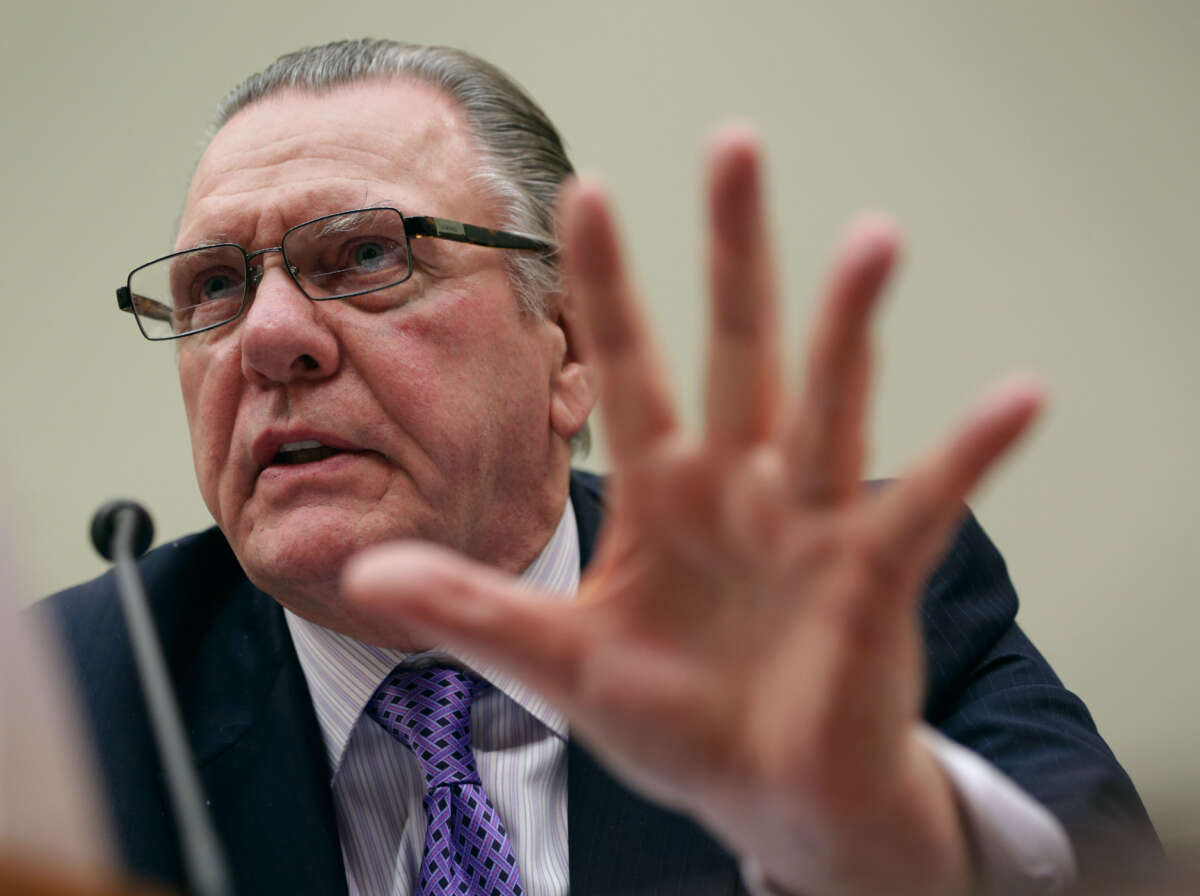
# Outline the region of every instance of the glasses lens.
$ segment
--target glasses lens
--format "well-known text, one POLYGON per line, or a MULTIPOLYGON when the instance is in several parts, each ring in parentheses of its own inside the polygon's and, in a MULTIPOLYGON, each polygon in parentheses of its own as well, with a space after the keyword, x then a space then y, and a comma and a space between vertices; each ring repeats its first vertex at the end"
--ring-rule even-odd
POLYGON ((223 245, 177 253, 138 268, 129 277, 130 300, 144 334, 151 339, 169 339, 225 323, 237 317, 241 310, 246 291, 246 266, 244 253, 236 246, 223 245))
POLYGON ((403 282, 411 275, 411 263, 402 215, 395 209, 367 209, 319 219, 299 226, 288 232, 283 239, 283 251, 288 263, 295 268, 298 282, 309 297, 315 299, 331 299, 381 290, 403 282))

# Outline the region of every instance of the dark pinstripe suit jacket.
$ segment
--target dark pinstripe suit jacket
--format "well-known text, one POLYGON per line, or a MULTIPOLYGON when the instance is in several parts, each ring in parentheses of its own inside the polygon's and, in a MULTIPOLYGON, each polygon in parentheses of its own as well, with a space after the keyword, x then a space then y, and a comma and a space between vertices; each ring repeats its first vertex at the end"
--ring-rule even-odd
MULTIPOLYGON (((153 551, 140 561, 207 796, 242 894, 337 894, 346 888, 330 788, 330 771, 304 679, 278 604, 249 583, 220 532, 214 528, 153 551)), ((925 718, 945 734, 981 753, 1050 809, 1067 827, 1084 870, 1098 868, 1107 856, 1156 854, 1157 841, 1134 788, 1098 734, 1082 701, 1066 690, 1014 621, 1018 602, 1000 556, 976 522, 969 517, 927 588, 920 608, 928 655, 925 718)), ((174 829, 110 573, 41 603, 59 624, 79 678, 124 857, 132 871, 182 888, 183 873, 174 829)), ((570 868, 573 894, 730 894, 742 891, 734 860, 688 820, 649 805, 616 783, 573 742, 568 753, 570 868)), ((600 481, 588 474, 574 473, 571 488, 585 567, 602 520, 600 481)))

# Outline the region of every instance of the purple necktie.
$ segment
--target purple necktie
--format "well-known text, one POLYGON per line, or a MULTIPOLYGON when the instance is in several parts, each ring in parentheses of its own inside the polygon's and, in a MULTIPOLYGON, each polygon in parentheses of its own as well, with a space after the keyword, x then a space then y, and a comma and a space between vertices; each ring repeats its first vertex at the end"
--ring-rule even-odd
POLYGON ((507 831, 483 788, 472 753, 470 712, 472 700, 489 684, 464 671, 439 665, 419 669, 396 667, 378 688, 367 705, 367 713, 416 755, 428 787, 423 801, 427 819, 426 845, 416 894, 423 896, 522 896, 524 890, 507 831))

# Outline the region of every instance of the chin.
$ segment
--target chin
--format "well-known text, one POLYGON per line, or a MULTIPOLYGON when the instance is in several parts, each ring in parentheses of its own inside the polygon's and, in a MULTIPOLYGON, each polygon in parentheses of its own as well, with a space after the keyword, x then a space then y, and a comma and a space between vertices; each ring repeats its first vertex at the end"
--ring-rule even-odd
POLYGON ((303 593, 326 595, 326 600, 336 600, 340 575, 347 562, 358 552, 382 542, 419 535, 389 520, 356 510, 324 506, 309 506, 276 518, 258 519, 243 524, 244 531, 229 539, 240 563, 254 584, 286 605, 292 606, 294 596, 303 593))
POLYGON ((255 585, 286 604, 288 593, 299 590, 335 590, 341 571, 350 557, 370 544, 343 528, 299 524, 277 528, 254 529, 244 537, 230 540, 240 564, 255 585))
POLYGON ((255 585, 287 605, 289 592, 335 589, 341 570, 349 559, 356 551, 355 547, 326 544, 317 549, 307 549, 299 544, 272 544, 265 549, 251 542, 235 552, 244 570, 255 585))

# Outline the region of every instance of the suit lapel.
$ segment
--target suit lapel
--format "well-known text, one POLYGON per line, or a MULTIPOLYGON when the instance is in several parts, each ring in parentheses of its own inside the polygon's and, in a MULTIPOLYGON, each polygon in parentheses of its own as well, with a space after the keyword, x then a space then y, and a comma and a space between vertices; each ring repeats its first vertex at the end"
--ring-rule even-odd
POLYGON ((649 804, 613 779, 572 739, 568 749, 568 813, 571 896, 729 896, 744 892, 735 860, 695 824, 684 817, 649 804))
POLYGON ((328 762, 307 687, 280 609, 276 602, 245 582, 236 588, 217 625, 229 628, 229 637, 217 635, 207 642, 219 647, 198 657, 193 706, 204 707, 188 718, 206 796, 240 892, 260 894, 293 893, 345 894, 347 889, 331 791, 328 762))

